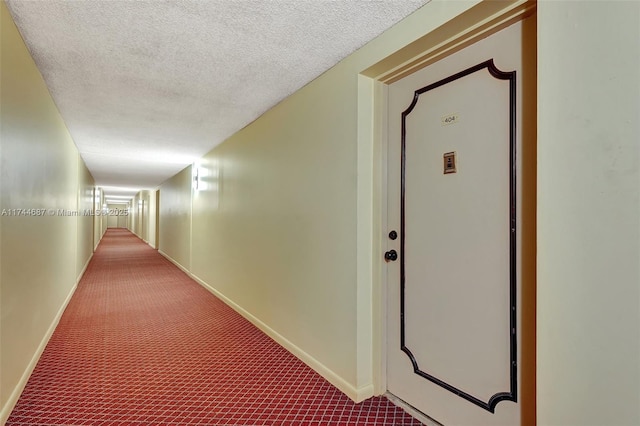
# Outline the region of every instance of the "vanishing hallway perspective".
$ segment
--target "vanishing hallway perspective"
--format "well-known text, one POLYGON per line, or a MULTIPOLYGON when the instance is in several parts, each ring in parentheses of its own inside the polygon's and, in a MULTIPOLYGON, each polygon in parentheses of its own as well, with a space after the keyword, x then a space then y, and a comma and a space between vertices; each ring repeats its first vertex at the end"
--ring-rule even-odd
POLYGON ((6 425, 306 425, 418 425, 422 424, 383 397, 375 397, 358 404, 354 403, 336 388, 129 231, 124 229, 109 229, 103 238, 6 425))

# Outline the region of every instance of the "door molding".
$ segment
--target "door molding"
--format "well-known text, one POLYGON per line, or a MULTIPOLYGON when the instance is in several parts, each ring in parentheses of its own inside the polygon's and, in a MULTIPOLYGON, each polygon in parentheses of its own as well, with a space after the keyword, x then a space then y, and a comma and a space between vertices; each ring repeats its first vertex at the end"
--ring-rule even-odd
POLYGON ((517 229, 516 176, 516 71, 505 72, 498 69, 492 59, 483 62, 416 90, 412 101, 408 108, 401 113, 401 176, 400 223, 400 348, 409 358, 412 364, 414 373, 474 404, 494 414, 497 403, 503 401, 517 401, 517 275, 516 254, 517 246, 516 233, 517 229), (500 392, 495 394, 486 402, 422 370, 413 354, 406 343, 405 336, 405 202, 406 144, 406 119, 416 106, 421 95, 429 91, 453 82, 461 78, 485 69, 495 78, 509 81, 509 205, 504 207, 509 209, 509 231, 510 239, 509 262, 509 294, 510 304, 509 308, 510 328, 509 344, 510 348, 510 390, 506 392, 500 392))
POLYGON ((517 21, 525 19, 535 13, 537 1, 533 0, 523 0, 497 1, 485 0, 438 28, 432 31, 379 62, 364 70, 361 74, 385 84, 390 84, 411 74, 509 26, 517 21))

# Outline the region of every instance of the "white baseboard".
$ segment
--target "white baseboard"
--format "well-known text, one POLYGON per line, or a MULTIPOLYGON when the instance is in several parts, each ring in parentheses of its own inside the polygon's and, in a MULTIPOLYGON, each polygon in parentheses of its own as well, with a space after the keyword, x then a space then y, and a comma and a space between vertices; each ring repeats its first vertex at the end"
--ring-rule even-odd
POLYGON ((225 303, 294 355, 327 380, 351 399, 355 402, 360 402, 374 395, 374 388, 373 384, 368 384, 359 388, 354 386, 312 356, 280 334, 249 312, 201 279, 197 276, 193 274, 185 267, 165 253, 161 250, 157 251, 202 286, 225 303))
POLYGON ((322 363, 280 334, 256 317, 198 277, 190 273, 189 274, 193 279, 241 315, 274 340, 306 364, 354 401, 359 402, 369 397, 373 396, 373 383, 360 388, 355 387, 322 363))
POLYGON ((350 397, 355 403, 358 403, 363 401, 374 396, 375 395, 373 382, 364 386, 357 388, 356 389, 356 398, 350 397))
POLYGON ((92 256, 91 256, 82 271, 75 284, 71 289, 57 313, 40 343, 26 369, 0 412, 0 424, 4 426, 15 406, 40 358, 56 328, 66 308, 77 288, 78 284, 86 269, 92 256))
POLYGON ((68 294, 49 327, 30 362, 10 396, 5 405, 0 412, 0 424, 4 425, 15 406, 41 356, 57 326, 66 308, 77 288, 78 284, 83 276, 93 256, 92 252, 80 273, 76 279, 76 282, 68 294))
POLYGON ((184 272, 191 277, 192 277, 192 275, 188 269, 175 260, 170 256, 164 252, 162 250, 158 249, 158 253, 159 253, 168 260, 184 272))
POLYGON ((93 251, 94 253, 97 249, 104 235, 104 231, 103 233, 101 229, 100 231, 100 235, 97 242, 96 243, 93 249, 93 251))
POLYGON ((89 257, 76 279, 76 286, 80 281, 87 269, 89 264, 93 257, 93 252, 92 252, 89 257))

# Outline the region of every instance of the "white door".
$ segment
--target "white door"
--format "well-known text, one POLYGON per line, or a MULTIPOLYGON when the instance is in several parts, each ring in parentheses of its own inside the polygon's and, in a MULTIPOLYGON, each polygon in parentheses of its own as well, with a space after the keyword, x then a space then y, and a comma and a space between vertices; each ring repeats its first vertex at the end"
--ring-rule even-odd
POLYGON ((485 39, 390 85, 388 92, 388 184, 387 301, 387 383, 390 392, 444 425, 520 425, 520 408, 517 401, 519 380, 518 329, 520 314, 519 231, 520 179, 519 175, 520 113, 521 23, 517 23, 485 39))

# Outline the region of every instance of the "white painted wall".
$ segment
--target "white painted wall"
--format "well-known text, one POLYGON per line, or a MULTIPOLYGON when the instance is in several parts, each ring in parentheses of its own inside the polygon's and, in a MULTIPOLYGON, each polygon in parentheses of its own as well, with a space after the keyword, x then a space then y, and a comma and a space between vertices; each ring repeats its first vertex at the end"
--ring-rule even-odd
POLYGON ((640 133, 640 2, 545 2, 538 2, 538 328, 538 424, 547 426, 640 425, 640 182, 639 159, 640 133))

